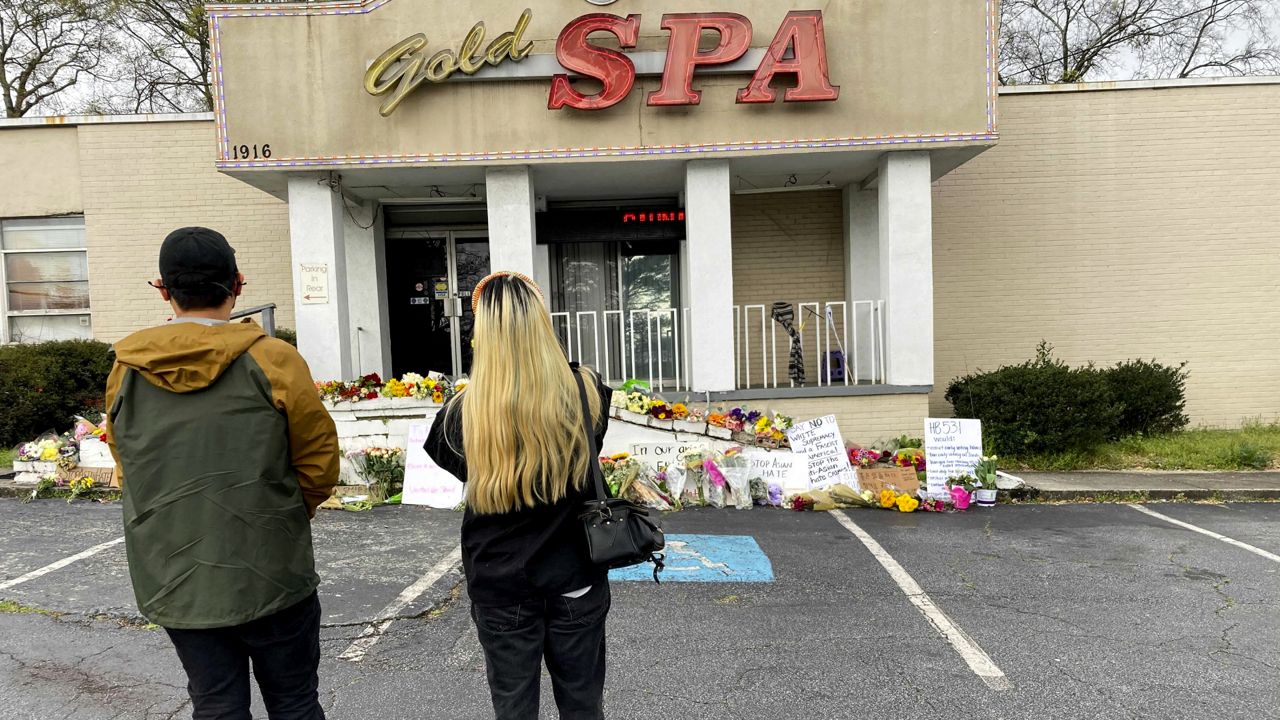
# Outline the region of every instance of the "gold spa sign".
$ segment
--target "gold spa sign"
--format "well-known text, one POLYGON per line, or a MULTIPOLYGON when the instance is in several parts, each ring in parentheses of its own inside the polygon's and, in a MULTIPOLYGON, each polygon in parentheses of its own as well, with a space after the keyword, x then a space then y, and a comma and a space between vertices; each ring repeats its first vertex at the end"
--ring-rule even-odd
POLYGON ((481 52, 486 36, 486 27, 483 21, 475 23, 458 50, 443 49, 428 57, 427 52, 428 40, 425 34, 418 33, 408 37, 386 50, 371 65, 365 75, 364 86, 368 93, 375 96, 390 95, 381 107, 380 114, 384 117, 390 116, 406 97, 426 82, 444 83, 457 73, 473 75, 485 66, 498 66, 507 61, 518 62, 529 56, 533 48, 532 43, 523 43, 523 36, 532 20, 532 11, 526 8, 521 15, 514 29, 498 36, 481 52))

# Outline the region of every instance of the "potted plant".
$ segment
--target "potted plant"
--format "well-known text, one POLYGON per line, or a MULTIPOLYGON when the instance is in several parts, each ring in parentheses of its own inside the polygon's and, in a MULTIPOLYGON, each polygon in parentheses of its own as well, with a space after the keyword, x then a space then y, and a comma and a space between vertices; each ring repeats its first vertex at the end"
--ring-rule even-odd
POLYGON ((975 491, 975 502, 982 507, 992 507, 996 504, 998 492, 997 481, 997 456, 982 456, 974 469, 974 476, 978 482, 975 491))

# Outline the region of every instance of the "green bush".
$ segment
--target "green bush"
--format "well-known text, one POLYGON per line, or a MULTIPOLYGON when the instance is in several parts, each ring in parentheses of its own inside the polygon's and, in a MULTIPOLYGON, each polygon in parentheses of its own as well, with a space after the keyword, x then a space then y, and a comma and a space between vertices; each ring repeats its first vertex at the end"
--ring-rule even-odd
POLYGON ((989 372, 982 372, 957 379, 950 384, 945 397, 952 405, 957 416, 983 420, 984 441, 996 454, 1025 456, 1040 453, 1088 449, 1107 440, 1116 428, 1122 409, 1112 392, 1104 373, 1091 367, 1071 368, 1052 356, 1052 348, 1042 341, 1035 360, 989 372))
POLYGON ((295 330, 288 328, 276 328, 275 337, 287 342, 297 348, 297 336, 295 330))
POLYGON ((1185 407, 1186 363, 1176 366, 1166 366, 1154 361, 1136 360, 1122 363, 1105 371, 1107 381, 1116 400, 1123 406, 1117 425, 1115 437, 1164 434, 1187 427, 1189 420, 1183 411, 1185 407))
POLYGON ((112 365, 110 346, 104 343, 91 341, 60 341, 37 344, 23 344, 0 346, 0 431, 0 445, 11 446, 27 441, 48 430, 64 431, 70 428, 74 415, 89 410, 101 410, 104 403, 105 384, 112 365))

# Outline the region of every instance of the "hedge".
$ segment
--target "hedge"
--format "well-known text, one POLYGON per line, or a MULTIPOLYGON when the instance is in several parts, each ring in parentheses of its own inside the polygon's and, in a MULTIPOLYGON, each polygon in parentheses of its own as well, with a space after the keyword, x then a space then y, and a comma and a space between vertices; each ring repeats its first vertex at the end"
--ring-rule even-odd
POLYGON ((31 440, 46 431, 62 432, 70 428, 75 415, 92 410, 103 411, 105 384, 112 365, 111 350, 109 344, 93 341, 60 341, 35 344, 0 345, 0 446, 12 446, 31 440))

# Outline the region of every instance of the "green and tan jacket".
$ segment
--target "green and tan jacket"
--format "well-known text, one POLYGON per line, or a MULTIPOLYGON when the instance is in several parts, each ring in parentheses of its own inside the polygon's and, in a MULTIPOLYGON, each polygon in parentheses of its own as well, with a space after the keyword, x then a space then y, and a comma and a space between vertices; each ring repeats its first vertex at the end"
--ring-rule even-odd
POLYGON ((108 438, 122 480, 126 551, 137 604, 142 614, 157 625, 184 630, 236 626, 269 615, 306 599, 320 583, 314 565, 310 520, 337 483, 339 459, 335 426, 318 395, 306 363, 291 345, 267 336, 258 325, 175 323, 138 332, 115 344, 116 361, 107 386, 108 438))

